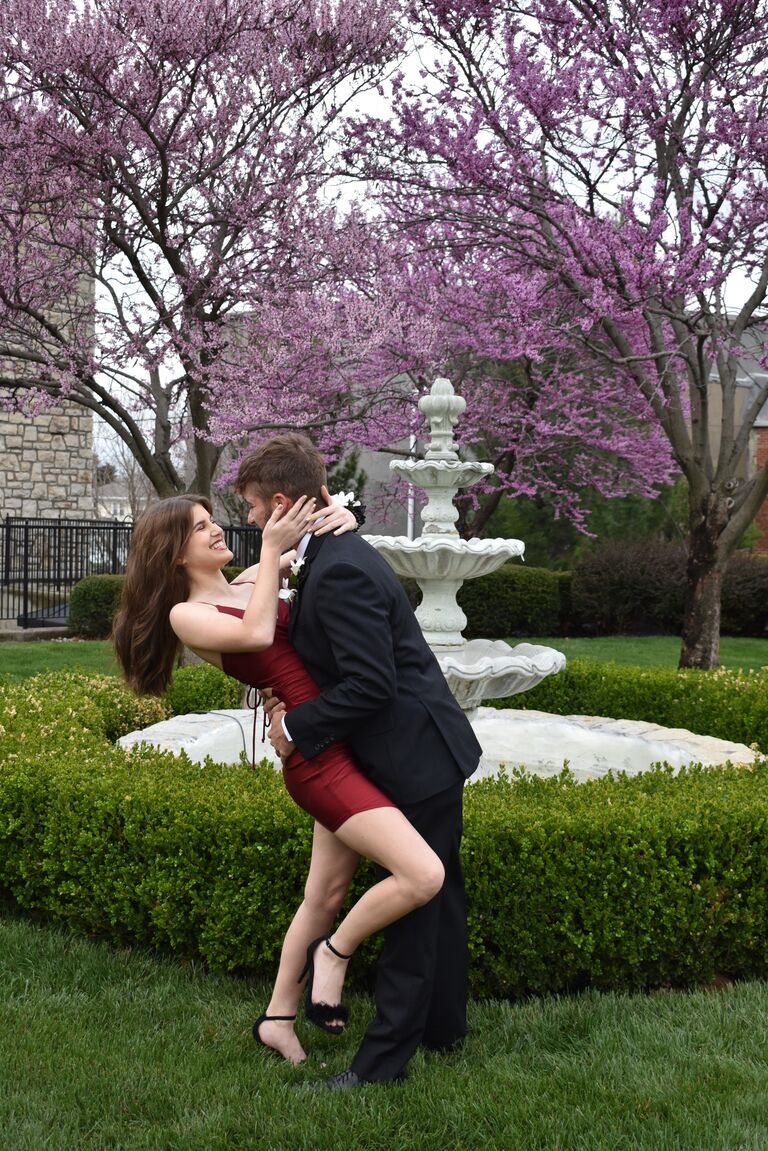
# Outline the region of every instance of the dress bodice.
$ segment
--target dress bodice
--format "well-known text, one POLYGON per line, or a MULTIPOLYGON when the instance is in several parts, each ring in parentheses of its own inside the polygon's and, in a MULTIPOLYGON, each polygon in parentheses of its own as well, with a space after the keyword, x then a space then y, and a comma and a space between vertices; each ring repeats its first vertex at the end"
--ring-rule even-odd
MULTIPOLYGON (((289 603, 281 598, 278 602, 276 630, 272 645, 267 649, 251 652, 221 653, 223 671, 244 683, 261 689, 268 688, 290 708, 318 695, 318 688, 288 640, 289 603)), ((216 604, 218 612, 243 618, 243 609, 216 604)))

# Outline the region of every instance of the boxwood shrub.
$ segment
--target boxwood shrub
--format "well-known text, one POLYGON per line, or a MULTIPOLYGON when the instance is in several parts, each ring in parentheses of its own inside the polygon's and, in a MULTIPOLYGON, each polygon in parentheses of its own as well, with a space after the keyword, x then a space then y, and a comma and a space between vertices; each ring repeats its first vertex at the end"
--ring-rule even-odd
POLYGON ((757 670, 722 669, 707 671, 632 667, 570 659, 565 669, 524 694, 492 702, 492 706, 534 709, 557 714, 584 714, 654 722, 666 727, 687 729, 698 733, 756 746, 768 754, 768 668, 757 670))
MULTIPOLYGON (((681 634, 686 580, 686 554, 683 545, 669 541, 653 539, 630 541, 607 541, 580 559, 574 567, 571 594, 571 622, 574 633, 594 634, 655 633, 681 634)), ((768 557, 738 551, 731 557, 723 581, 721 630, 725 635, 764 636, 768 627, 768 557)))
POLYGON ((97 575, 84 578, 74 585, 70 593, 68 627, 71 633, 81 638, 104 639, 110 635, 113 618, 119 605, 124 577, 120 575, 97 575))
POLYGON ((210 664, 201 663, 175 669, 172 680, 164 696, 164 700, 171 714, 178 715, 201 711, 206 712, 214 710, 240 708, 243 694, 243 685, 210 664))
POLYGON ((546 635, 557 634, 560 626, 560 587, 557 573, 541 568, 530 568, 518 563, 507 563, 490 574, 464 583, 457 596, 457 601, 467 616, 466 634, 468 638, 480 637, 497 638, 525 634, 546 635))
MULTIPOLYGON (((0 687, 0 892, 17 906, 120 943, 138 942, 225 969, 272 973, 285 929, 302 890, 311 843, 311 821, 288 799, 279 774, 267 766, 203 764, 145 747, 127 753, 110 742, 120 732, 150 722, 163 712, 161 700, 135 700, 115 679, 56 674, 0 687)), ((689 769, 676 776, 662 767, 637 778, 610 777, 577 786, 567 774, 547 781, 516 776, 483 781, 467 787, 464 856, 469 901, 472 989, 476 995, 516 996, 588 986, 625 988, 708 982, 714 976, 768 975, 768 760, 752 768, 689 769)), ((355 959, 354 973, 363 979, 372 971, 374 944, 355 959)), ((356 892, 371 879, 366 866, 356 880, 356 892)))

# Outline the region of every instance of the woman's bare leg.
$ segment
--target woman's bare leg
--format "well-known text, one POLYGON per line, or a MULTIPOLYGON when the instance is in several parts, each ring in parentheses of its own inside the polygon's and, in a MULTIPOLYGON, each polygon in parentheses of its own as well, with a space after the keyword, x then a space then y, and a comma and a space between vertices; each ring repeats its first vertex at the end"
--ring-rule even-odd
MULTIPOLYGON (((353 849, 316 822, 314 826, 312 853, 303 901, 297 910, 284 938, 279 966, 270 1000, 265 1015, 290 1015, 296 1014, 303 988, 299 978, 306 961, 307 949, 312 941, 328 933, 341 907, 360 857, 353 849)), ((295 1033, 293 1022, 269 1022, 260 1024, 259 1035, 262 1042, 278 1051, 284 1058, 293 1063, 300 1063, 307 1057, 295 1033)))
MULTIPOLYGON (((430 900, 441 890, 445 872, 440 860, 399 809, 386 807, 354 814, 333 835, 324 828, 317 828, 318 839, 335 838, 357 856, 369 858, 391 873, 363 894, 330 937, 333 947, 343 955, 350 956, 366 938, 430 900)), ((315 1003, 338 1004, 348 964, 322 944, 315 950, 312 998, 315 1003)), ((321 929, 312 939, 324 934, 321 929)))

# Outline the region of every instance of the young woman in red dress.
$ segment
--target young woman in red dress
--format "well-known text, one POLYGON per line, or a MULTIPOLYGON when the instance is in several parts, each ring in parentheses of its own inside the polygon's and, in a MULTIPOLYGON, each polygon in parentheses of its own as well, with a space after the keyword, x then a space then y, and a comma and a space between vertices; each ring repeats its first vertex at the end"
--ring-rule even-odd
MULTIPOLYGON (((286 514, 278 507, 264 526, 260 563, 229 583, 221 571, 232 558, 206 498, 181 495, 152 504, 135 525, 120 609, 113 628, 115 648, 129 684, 139 693, 162 693, 169 682, 182 644, 242 682, 272 691, 291 707, 320 693, 287 639, 289 603, 279 598, 281 575, 293 556, 285 553, 307 533, 342 532, 356 527, 352 513, 334 506, 317 509, 302 496, 286 514)), ((334 744, 308 762, 296 751, 282 764, 286 785, 294 800, 314 817, 312 856, 303 899, 286 934, 275 984, 266 1012, 254 1023, 254 1038, 295 1064, 306 1057, 293 1026, 306 977, 306 1018, 335 1035, 343 1030, 348 1012, 339 1003, 349 957, 367 937, 432 899, 443 885, 443 864, 398 808, 357 767, 342 744, 334 744), (333 932, 334 923, 361 855, 372 860, 391 873, 362 895, 333 932)))

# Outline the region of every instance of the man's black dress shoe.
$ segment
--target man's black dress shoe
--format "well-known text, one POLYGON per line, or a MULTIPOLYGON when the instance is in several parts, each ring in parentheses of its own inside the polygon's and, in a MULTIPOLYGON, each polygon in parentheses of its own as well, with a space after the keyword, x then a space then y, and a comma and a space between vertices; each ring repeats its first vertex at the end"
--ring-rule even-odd
POLYGON ((326 1088, 333 1091, 346 1090, 363 1086, 367 1081, 360 1079, 353 1070, 349 1069, 335 1075, 328 1077, 323 1081, 326 1088))

